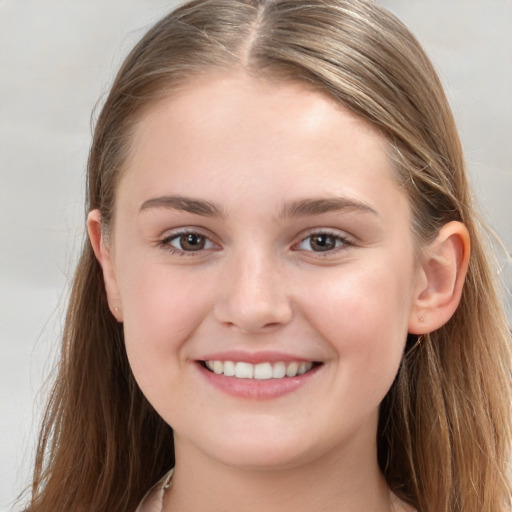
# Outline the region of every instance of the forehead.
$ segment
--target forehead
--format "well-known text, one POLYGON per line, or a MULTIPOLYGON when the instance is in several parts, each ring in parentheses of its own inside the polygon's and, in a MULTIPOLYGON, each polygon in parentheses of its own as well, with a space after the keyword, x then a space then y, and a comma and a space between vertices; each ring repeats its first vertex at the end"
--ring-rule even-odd
MULTIPOLYGON (((148 142, 146 135, 149 128, 161 129, 165 123, 168 128, 192 130, 195 137, 201 134, 201 128, 220 128, 229 125, 247 129, 239 131, 239 136, 248 135, 253 139, 268 144, 269 138, 264 141, 257 138, 260 127, 268 134, 270 130, 275 134, 309 137, 313 132, 317 135, 321 129, 326 136, 329 131, 334 137, 325 137, 326 143, 332 138, 349 137, 353 135, 355 140, 359 133, 366 133, 380 139, 378 130, 368 122, 354 114, 327 94, 320 92, 318 88, 304 82, 266 78, 255 78, 241 72, 223 76, 216 73, 200 76, 185 85, 181 85, 166 96, 144 110, 133 130, 133 146, 135 150, 148 142), (338 125, 342 115, 349 130, 335 133, 331 130, 338 125), (294 129, 290 130, 290 121, 294 129)), ((223 133, 209 132, 210 140, 218 139, 223 133)))
POLYGON ((353 114, 326 95, 304 84, 253 79, 242 73, 223 77, 216 75, 204 77, 153 105, 141 117, 133 132, 131 150, 119 188, 136 190, 140 197, 168 193, 196 196, 203 191, 222 200, 229 189, 231 201, 238 197, 247 199, 247 191, 280 201, 283 195, 305 196, 339 194, 356 196, 366 193, 381 194, 384 186, 397 188, 387 154, 387 141, 372 125, 353 114))

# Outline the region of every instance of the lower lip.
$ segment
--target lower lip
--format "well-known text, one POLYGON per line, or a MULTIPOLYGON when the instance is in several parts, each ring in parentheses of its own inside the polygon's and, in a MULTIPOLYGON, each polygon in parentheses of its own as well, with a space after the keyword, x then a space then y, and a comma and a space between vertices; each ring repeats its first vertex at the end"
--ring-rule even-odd
POLYGON ((299 376, 276 379, 258 380, 260 379, 243 379, 217 374, 206 369, 200 362, 196 364, 202 374, 212 386, 229 395, 239 398, 260 400, 273 399, 294 392, 307 383, 318 371, 322 365, 315 366, 307 372, 299 376))

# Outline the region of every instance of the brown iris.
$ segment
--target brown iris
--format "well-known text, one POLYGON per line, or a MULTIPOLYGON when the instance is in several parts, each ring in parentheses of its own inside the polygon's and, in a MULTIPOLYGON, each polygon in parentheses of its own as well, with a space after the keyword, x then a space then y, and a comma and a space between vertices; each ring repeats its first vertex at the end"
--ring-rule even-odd
POLYGON ((206 242, 206 237, 193 233, 187 233, 189 234, 184 234, 179 237, 180 246, 182 250, 187 251, 198 251, 204 249, 206 242))
POLYGON ((326 234, 320 234, 311 236, 310 241, 310 245, 313 250, 319 252, 328 251, 336 248, 336 240, 333 236, 326 234))

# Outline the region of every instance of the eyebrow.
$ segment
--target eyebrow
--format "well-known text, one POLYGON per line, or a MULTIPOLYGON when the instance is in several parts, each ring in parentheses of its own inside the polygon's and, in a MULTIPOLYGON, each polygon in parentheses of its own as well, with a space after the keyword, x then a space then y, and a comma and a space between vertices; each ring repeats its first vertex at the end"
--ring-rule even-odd
MULTIPOLYGON (((308 198, 284 203, 278 216, 281 219, 293 217, 298 217, 350 210, 373 214, 379 216, 377 211, 364 202, 352 199, 340 197, 332 197, 328 198, 308 198)), ((140 207, 140 212, 154 208, 164 208, 191 213, 202 216, 224 218, 227 216, 222 207, 212 202, 178 195, 173 195, 169 196, 160 196, 146 200, 140 207)))
POLYGON ((350 210, 373 214, 373 215, 380 216, 377 211, 364 202, 352 199, 341 197, 331 197, 329 198, 305 199, 289 202, 284 204, 279 215, 280 218, 296 217, 312 215, 316 215, 333 212, 339 212, 345 210, 350 210))
POLYGON ((187 197, 176 195, 172 195, 170 196, 162 196, 149 199, 142 204, 139 211, 141 212, 148 209, 155 208, 164 208, 182 211, 206 217, 220 217, 222 218, 226 216, 222 209, 222 208, 211 202, 187 197))

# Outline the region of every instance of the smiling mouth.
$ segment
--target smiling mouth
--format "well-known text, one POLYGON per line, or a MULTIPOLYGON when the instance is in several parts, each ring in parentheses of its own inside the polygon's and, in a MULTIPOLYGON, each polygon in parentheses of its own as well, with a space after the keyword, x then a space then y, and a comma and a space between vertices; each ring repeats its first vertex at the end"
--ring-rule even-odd
POLYGON ((232 361, 208 360, 201 362, 203 367, 215 374, 242 379, 271 380, 269 379, 282 379, 299 376, 309 372, 314 368, 322 364, 315 362, 301 362, 297 361, 289 362, 265 362, 254 364, 240 361, 236 362, 232 361))

